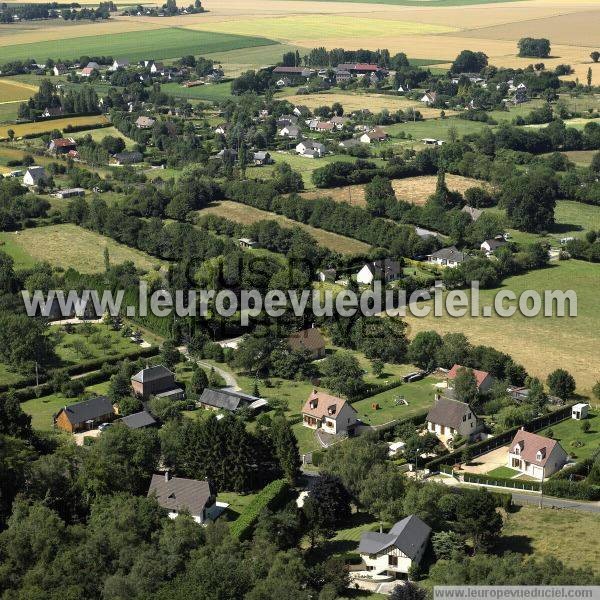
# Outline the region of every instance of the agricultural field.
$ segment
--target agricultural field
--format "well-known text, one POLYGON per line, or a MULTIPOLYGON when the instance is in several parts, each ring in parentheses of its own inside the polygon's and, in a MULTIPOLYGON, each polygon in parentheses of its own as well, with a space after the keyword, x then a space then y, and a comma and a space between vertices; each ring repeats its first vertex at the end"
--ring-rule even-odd
POLYGON ((558 423, 540 432, 541 435, 547 435, 551 429, 553 439, 557 440, 570 455, 579 460, 583 459, 590 458, 600 450, 600 413, 597 405, 589 414, 586 420, 590 425, 590 430, 585 433, 581 429, 583 421, 568 419, 558 423))
POLYGON ((365 243, 319 229, 294 221, 283 216, 231 201, 214 202, 210 207, 203 209, 196 214, 202 215, 207 214, 214 214, 244 224, 251 224, 263 220, 274 220, 284 227, 300 227, 313 236, 320 245, 343 254, 354 254, 367 252, 370 247, 365 243))
MULTIPOLYGON (((246 36, 259 34, 272 39, 285 41, 293 44, 306 45, 300 41, 308 36, 312 39, 316 39, 320 37, 325 41, 332 33, 332 25, 329 19, 316 19, 312 16, 281 16, 276 18, 268 17, 247 18, 240 20, 221 22, 199 22, 189 27, 195 30, 228 33, 246 36)), ((337 39, 352 39, 357 36, 376 37, 385 27, 386 35, 395 36, 424 33, 431 34, 438 34, 454 31, 454 28, 443 25, 433 25, 425 23, 396 20, 387 22, 376 18, 358 20, 354 17, 338 15, 335 19, 335 35, 337 39)))
POLYGON ((57 129, 62 130, 69 125, 74 126, 103 124, 108 122, 107 118, 103 115, 92 115, 88 116, 82 116, 68 117, 64 118, 11 125, 0 125, 0 138, 7 138, 9 129, 13 129, 16 138, 26 135, 35 134, 39 134, 57 129))
POLYGON ((0 79, 0 105, 3 104, 16 103, 22 101, 28 100, 31 95, 37 91, 37 86, 27 84, 5 78, 0 79))
POLYGON ((10 43, 11 38, 0 38, 3 60, 22 60, 33 57, 41 61, 48 57, 68 59, 78 58, 83 54, 92 55, 104 55, 109 51, 115 57, 126 57, 130 60, 140 60, 151 56, 155 59, 177 58, 187 54, 200 54, 273 44, 273 42, 263 37, 245 36, 189 30, 172 27, 166 27, 161 29, 152 29, 145 31, 133 31, 125 33, 113 33, 109 35, 89 35, 51 40, 45 38, 42 31, 37 32, 38 38, 46 41, 32 41, 24 44, 10 43))
POLYGON ((162 264, 160 260, 118 243, 106 237, 71 224, 64 224, 28 229, 16 233, 0 233, 0 242, 5 242, 1 249, 15 258, 18 266, 29 266, 34 262, 47 261, 52 265, 66 269, 73 268, 83 273, 96 273, 104 270, 104 247, 108 248, 112 265, 132 261, 140 270, 149 271, 162 264))
POLYGON ((501 288, 494 290, 481 290, 481 306, 493 305, 493 295, 501 289, 512 290, 517 296, 526 290, 534 290, 543 295, 543 290, 577 290, 577 317, 525 317, 518 312, 510 318, 492 317, 437 318, 432 315, 422 318, 408 316, 409 336, 413 337, 418 331, 433 329, 442 334, 449 332, 464 332, 474 344, 485 344, 508 353, 518 362, 524 365, 531 374, 544 378, 556 368, 565 368, 575 377, 578 391, 587 395, 598 378, 600 343, 597 332, 600 321, 600 306, 596 297, 600 275, 600 265, 577 260, 553 262, 550 267, 506 279, 501 288))
MULTIPOLYGON (((430 195, 436 191, 437 176, 420 176, 409 178, 392 180, 391 183, 397 198, 414 204, 421 205, 425 203, 430 195)), ((361 184, 342 187, 304 192, 302 196, 310 199, 328 196, 337 201, 357 206, 365 206, 365 186, 361 184)), ((456 175, 446 174, 446 182, 450 190, 462 193, 470 187, 487 187, 486 182, 456 175)))
POLYGON ((481 122, 452 117, 444 119, 439 118, 413 122, 400 123, 383 127, 383 129, 393 138, 388 142, 393 144, 408 145, 417 148, 422 148, 423 144, 419 140, 426 138, 432 138, 447 141, 453 132, 459 138, 470 134, 479 133, 490 126, 481 122))
POLYGON ((90 135, 94 141, 101 142, 105 137, 110 136, 120 138, 124 140, 127 149, 131 149, 135 145, 134 141, 123 134, 115 127, 103 127, 101 128, 82 131, 72 135, 76 138, 90 135))
MULTIPOLYGON (((339 102, 343 107, 346 114, 366 107, 373 112, 381 112, 384 108, 393 113, 399 110, 415 109, 419 111, 425 119, 436 118, 440 116, 440 109, 430 108, 417 101, 407 99, 401 96, 369 93, 355 93, 343 92, 337 91, 303 95, 294 95, 284 97, 293 104, 304 105, 311 109, 339 102)), ((452 110, 445 110, 448 116, 456 113, 452 110)))
POLYGON ((571 567, 594 571, 600 575, 600 568, 597 558, 600 551, 600 520, 594 513, 565 510, 541 509, 531 506, 521 507, 506 515, 501 539, 496 550, 499 554, 506 551, 518 552, 525 555, 534 555, 538 557, 552 555, 571 567))
POLYGON ((587 167, 590 165, 594 156, 598 152, 594 151, 567 151, 563 153, 567 158, 578 166, 587 167))

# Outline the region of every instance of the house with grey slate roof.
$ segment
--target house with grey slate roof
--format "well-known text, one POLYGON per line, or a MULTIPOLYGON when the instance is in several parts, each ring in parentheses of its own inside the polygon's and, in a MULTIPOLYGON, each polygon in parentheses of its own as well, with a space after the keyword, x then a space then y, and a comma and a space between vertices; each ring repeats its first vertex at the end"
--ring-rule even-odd
POLYGON ((121 418, 120 421, 121 422, 130 429, 138 429, 156 425, 156 421, 148 411, 144 410, 121 418))
POLYGON ((205 388, 197 403, 198 406, 210 410, 236 412, 243 408, 247 408, 251 410, 256 410, 265 406, 269 403, 266 400, 246 394, 225 389, 205 388))
POLYGON ((450 246, 452 247, 443 248, 427 256, 428 262, 440 266, 454 268, 458 266, 470 258, 466 253, 458 250, 455 246, 450 246))
POLYGON ((202 524, 209 518, 209 511, 216 503, 216 492, 209 480, 195 480, 170 476, 168 471, 164 474, 153 474, 148 491, 148 497, 155 497, 159 505, 167 510, 170 518, 176 518, 181 512, 188 512, 197 523, 202 524))
POLYGON ((388 533, 378 532, 366 532, 361 535, 358 551, 368 572, 372 575, 385 575, 403 579, 407 578, 411 567, 418 564, 422 558, 431 533, 431 528, 416 515, 411 515, 394 524, 388 533))
POLYGON ((445 445, 458 435, 471 440, 484 430, 484 422, 475 413, 469 404, 443 396, 437 396, 436 401, 429 411, 426 418, 427 430, 431 433, 435 434, 445 445))
POLYGON ((135 394, 145 400, 149 399, 150 396, 165 397, 170 397, 174 400, 179 400, 185 397, 184 390, 178 387, 176 383, 174 374, 168 369, 160 364, 152 367, 147 367, 134 375, 131 379, 132 388, 135 394))
POLYGON ((63 407, 54 417, 54 425, 62 430, 74 433, 93 429, 101 423, 111 421, 114 416, 114 409, 112 404, 106 396, 99 396, 77 403, 63 407))

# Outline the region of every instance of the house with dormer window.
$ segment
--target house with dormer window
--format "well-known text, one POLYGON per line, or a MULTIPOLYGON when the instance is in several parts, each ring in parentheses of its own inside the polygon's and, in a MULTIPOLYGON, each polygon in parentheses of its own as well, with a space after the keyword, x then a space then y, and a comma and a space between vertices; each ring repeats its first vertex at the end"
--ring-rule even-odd
POLYGON ((345 400, 313 389, 302 410, 303 421, 303 425, 312 429, 322 429, 324 432, 335 435, 353 433, 357 422, 357 411, 345 400))
POLYGON ((358 550, 367 572, 373 575, 387 575, 395 578, 407 579, 410 568, 419 564, 425 551, 432 529, 416 515, 411 515, 394 524, 388 533, 378 532, 366 532, 362 534, 359 545, 358 550))
POLYGON ((540 480, 545 479, 559 470, 566 464, 568 457, 567 453, 556 440, 528 432, 521 428, 516 434, 509 448, 507 466, 512 469, 516 469, 522 473, 540 480))

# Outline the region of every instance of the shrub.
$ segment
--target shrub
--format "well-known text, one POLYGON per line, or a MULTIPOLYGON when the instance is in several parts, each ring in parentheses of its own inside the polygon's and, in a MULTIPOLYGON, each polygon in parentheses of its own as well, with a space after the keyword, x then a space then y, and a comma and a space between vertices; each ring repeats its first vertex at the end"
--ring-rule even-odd
POLYGON ((279 479, 271 482, 251 501, 236 520, 231 524, 230 531, 233 536, 241 540, 247 539, 250 535, 259 517, 263 510, 276 508, 282 504, 286 497, 289 491, 289 485, 285 479, 279 479))
POLYGON ((554 479, 550 479, 543 484, 543 493, 549 495, 564 498, 593 501, 600 500, 600 486, 588 484, 584 482, 575 482, 564 480, 554 479))

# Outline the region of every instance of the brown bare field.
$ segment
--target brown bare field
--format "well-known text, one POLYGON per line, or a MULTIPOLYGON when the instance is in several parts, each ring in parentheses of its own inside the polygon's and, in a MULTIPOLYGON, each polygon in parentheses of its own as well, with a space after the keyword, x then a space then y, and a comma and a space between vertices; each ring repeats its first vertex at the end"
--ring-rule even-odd
POLYGON ((272 220, 287 228, 298 226, 314 237, 318 243, 322 246, 343 254, 353 254, 366 252, 371 248, 368 244, 294 221, 283 216, 231 201, 214 202, 210 207, 203 209, 196 214, 200 216, 207 214, 213 214, 224 217, 233 221, 247 225, 264 220, 272 220))
POLYGON ((483 38, 493 40, 513 40, 525 37, 539 37, 546 36, 555 44, 586 46, 595 46, 599 43, 600 9, 591 10, 536 18, 529 15, 526 21, 518 21, 486 27, 480 27, 461 32, 464 37, 483 38))
POLYGON ((594 151, 567 151, 567 152, 562 153, 566 155, 569 160, 576 164, 580 166, 586 166, 586 167, 590 165, 594 156, 598 152, 594 151))
MULTIPOLYGON (((436 190, 437 176, 422 176, 403 179, 392 180, 392 186, 398 199, 418 205, 424 204, 429 196, 436 190)), ((358 206, 366 206, 364 185, 353 185, 351 186, 309 191, 302 194, 303 198, 312 199, 328 196, 336 201, 358 206)), ((476 186, 488 186, 486 183, 473 179, 456 175, 446 174, 446 182, 450 190, 463 193, 466 189, 476 186)))
MULTIPOLYGON (((429 108, 422 104, 399 96, 365 93, 321 93, 305 95, 293 95, 284 98, 294 104, 304 105, 312 109, 325 105, 330 105, 335 102, 341 103, 346 113, 367 107, 373 112, 379 112, 384 109, 394 112, 398 110, 406 111, 409 107, 419 110, 425 119, 440 117, 440 109, 429 108)), ((451 110, 446 110, 446 114, 450 116, 457 113, 451 110)))

